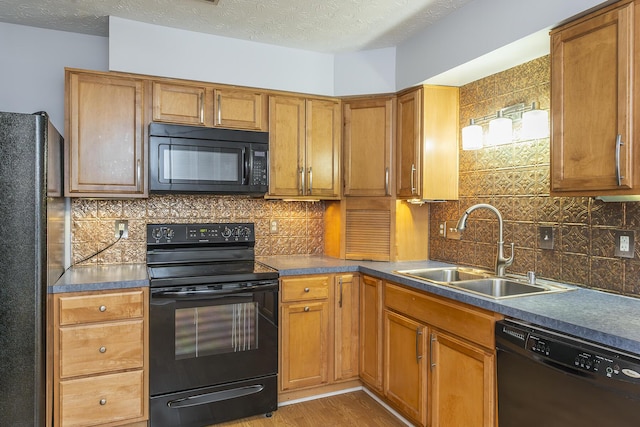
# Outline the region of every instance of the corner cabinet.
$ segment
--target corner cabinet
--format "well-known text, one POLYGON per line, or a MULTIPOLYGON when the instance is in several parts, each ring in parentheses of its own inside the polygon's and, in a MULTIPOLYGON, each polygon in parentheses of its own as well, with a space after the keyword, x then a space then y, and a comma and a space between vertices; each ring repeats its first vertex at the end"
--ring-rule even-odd
POLYGON ((458 139, 459 117, 459 89, 454 87, 420 86, 399 94, 397 101, 397 130, 396 134, 397 154, 397 197, 405 199, 436 200, 458 200, 458 139))
POLYGON ((53 402, 54 427, 88 426, 121 426, 146 425, 149 398, 147 365, 148 355, 148 288, 139 288, 129 290, 57 294, 50 296, 52 309, 53 326, 50 330, 53 356, 53 402))
POLYGON ((341 118, 339 101, 335 100, 302 98, 290 96, 271 96, 269 103, 270 165, 269 197, 276 198, 329 199, 339 199, 341 194, 340 179, 341 118))
POLYGON ((147 197, 148 193, 145 176, 147 170, 146 139, 145 94, 148 90, 149 82, 131 77, 117 76, 107 73, 90 73, 66 69, 65 78, 65 115, 66 119, 65 164, 65 197, 130 197, 147 197))
POLYGON ((395 195, 395 182, 392 162, 393 156, 393 140, 395 96, 378 96, 365 98, 351 99, 344 101, 344 192, 344 196, 367 196, 371 197, 395 195))
POLYGON ((640 106, 640 65, 636 49, 640 42, 640 15, 637 1, 622 1, 551 31, 551 112, 552 118, 551 153, 551 193, 560 196, 582 195, 586 196, 609 195, 629 195, 640 194, 640 151, 636 145, 634 130, 640 128, 640 116, 636 111, 640 106))

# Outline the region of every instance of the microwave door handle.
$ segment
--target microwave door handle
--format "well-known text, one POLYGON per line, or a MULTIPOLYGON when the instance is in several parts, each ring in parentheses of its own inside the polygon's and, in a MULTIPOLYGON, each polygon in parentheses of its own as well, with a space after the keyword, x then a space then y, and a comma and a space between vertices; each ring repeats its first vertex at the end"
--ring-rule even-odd
POLYGON ((249 172, 250 172, 249 167, 249 160, 246 147, 242 147, 243 168, 242 181, 242 185, 246 185, 248 184, 249 172))

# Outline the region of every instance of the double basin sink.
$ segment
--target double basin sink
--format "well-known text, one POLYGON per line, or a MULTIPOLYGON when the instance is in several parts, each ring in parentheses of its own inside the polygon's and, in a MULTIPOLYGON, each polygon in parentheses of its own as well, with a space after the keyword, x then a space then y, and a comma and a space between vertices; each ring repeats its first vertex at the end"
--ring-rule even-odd
POLYGON ((500 299, 541 294, 547 294, 568 291, 575 288, 544 280, 537 280, 532 283, 527 278, 518 276, 498 277, 491 272, 483 270, 464 267, 445 267, 443 268, 433 268, 402 270, 394 271, 396 273, 416 279, 450 287, 460 290, 496 299, 500 299))

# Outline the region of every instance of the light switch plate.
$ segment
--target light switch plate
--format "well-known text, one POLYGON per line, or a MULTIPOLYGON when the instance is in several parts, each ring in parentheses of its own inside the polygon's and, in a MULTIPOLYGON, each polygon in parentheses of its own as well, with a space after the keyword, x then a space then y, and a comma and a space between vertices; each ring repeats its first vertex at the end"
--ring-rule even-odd
POLYGON ((538 244, 539 248, 544 249, 554 249, 554 238, 553 227, 549 226, 539 226, 539 235, 538 244))
POLYGON ((634 230, 615 230, 614 233, 615 248, 614 252, 615 256, 627 258, 634 258, 635 246, 634 230))

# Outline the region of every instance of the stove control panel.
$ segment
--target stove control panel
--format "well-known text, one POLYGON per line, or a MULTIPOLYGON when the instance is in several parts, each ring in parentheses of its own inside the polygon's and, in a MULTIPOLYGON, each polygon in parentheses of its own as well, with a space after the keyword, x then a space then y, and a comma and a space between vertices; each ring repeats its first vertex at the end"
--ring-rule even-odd
POLYGON ((254 227, 254 223, 208 223, 204 224, 147 224, 147 244, 178 244, 182 243, 197 244, 218 243, 222 244, 239 242, 248 243, 255 243, 254 227))

